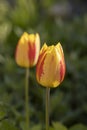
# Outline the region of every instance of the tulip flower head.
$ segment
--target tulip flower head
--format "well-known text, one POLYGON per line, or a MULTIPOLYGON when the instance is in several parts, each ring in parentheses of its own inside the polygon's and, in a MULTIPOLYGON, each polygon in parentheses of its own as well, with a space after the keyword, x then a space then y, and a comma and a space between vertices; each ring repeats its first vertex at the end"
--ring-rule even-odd
POLYGON ((16 55, 15 56, 16 62, 19 66, 29 68, 27 67, 31 67, 35 65, 36 65, 38 59, 40 48, 40 39, 39 34, 34 34, 36 35, 32 34, 29 34, 25 32, 24 32, 19 41, 16 49, 16 55))
POLYGON ((60 43, 59 43, 55 46, 53 45, 48 47, 46 44, 44 44, 40 52, 39 58, 37 63, 36 70, 36 76, 37 80, 42 86, 49 87, 56 87, 63 81, 65 73, 65 64, 64 55, 62 47, 60 43))

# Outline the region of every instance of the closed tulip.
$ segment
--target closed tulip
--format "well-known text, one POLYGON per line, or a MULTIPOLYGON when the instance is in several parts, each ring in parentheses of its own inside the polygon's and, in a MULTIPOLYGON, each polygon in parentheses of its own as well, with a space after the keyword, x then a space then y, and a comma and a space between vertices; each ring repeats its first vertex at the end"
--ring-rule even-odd
POLYGON ((42 86, 49 87, 56 87, 63 81, 65 73, 65 64, 64 55, 62 47, 60 43, 56 44, 58 45, 46 46, 48 45, 44 44, 40 52, 39 58, 37 63, 36 70, 36 74, 37 80, 42 86))
POLYGON ((25 32, 24 32, 19 41, 16 49, 16 55, 15 56, 16 62, 19 66, 29 68, 27 67, 31 67, 35 65, 36 65, 38 59, 40 47, 40 39, 39 34, 29 34, 25 32))

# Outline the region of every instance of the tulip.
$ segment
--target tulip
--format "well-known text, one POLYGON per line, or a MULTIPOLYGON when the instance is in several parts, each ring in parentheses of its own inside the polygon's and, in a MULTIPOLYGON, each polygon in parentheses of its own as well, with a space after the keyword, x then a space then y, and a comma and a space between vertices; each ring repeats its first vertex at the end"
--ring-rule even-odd
POLYGON ((34 34, 36 35, 32 34, 29 34, 25 32, 24 32, 19 41, 16 49, 16 52, 15 56, 16 62, 19 66, 24 67, 26 68, 25 83, 25 102, 26 118, 26 129, 29 130, 29 126, 30 122, 29 117, 29 67, 34 67, 32 66, 36 65, 38 59, 40 48, 40 39, 39 34, 34 34))
POLYGON ((63 81, 65 73, 65 64, 64 55, 62 47, 60 43, 58 43, 58 44, 54 46, 54 45, 48 47, 46 44, 44 44, 40 52, 40 53, 37 64, 36 69, 36 76, 37 80, 41 85, 46 87, 46 130, 49 130, 49 106, 50 92, 50 88, 53 87, 53 88, 56 87, 63 81))
POLYGON ((64 55, 62 47, 60 43, 56 44, 58 45, 46 46, 48 45, 44 44, 40 52, 39 58, 37 63, 36 72, 36 76, 37 80, 42 86, 49 87, 54 87, 52 88, 56 87, 63 81, 65 73, 65 66, 64 55))
POLYGON ((15 56, 16 62, 19 66, 29 68, 27 67, 31 67, 35 65, 36 65, 38 59, 40 47, 40 39, 39 34, 34 34, 36 35, 32 34, 29 34, 25 32, 24 32, 19 41, 16 49, 16 55, 15 56))

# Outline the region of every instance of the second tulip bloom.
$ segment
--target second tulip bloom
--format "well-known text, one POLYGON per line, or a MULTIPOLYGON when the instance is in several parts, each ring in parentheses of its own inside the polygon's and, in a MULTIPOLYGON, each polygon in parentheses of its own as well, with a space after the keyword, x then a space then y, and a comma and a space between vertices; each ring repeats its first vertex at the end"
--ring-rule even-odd
POLYGON ((36 68, 36 74, 37 80, 42 86, 49 87, 56 87, 63 81, 65 73, 65 64, 64 55, 62 47, 60 43, 59 43, 55 46, 53 45, 48 47, 46 44, 44 44, 40 52, 39 58, 38 61, 36 68))

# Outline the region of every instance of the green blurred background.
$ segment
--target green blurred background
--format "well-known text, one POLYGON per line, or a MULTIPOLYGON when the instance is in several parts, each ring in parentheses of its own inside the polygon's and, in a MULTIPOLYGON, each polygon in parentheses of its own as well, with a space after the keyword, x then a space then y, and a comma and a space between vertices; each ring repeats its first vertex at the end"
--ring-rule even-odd
MULTIPOLYGON (((58 130, 65 130, 67 129, 72 130, 87 130, 86 123, 87 125, 87 1, 85 0, 12 0, 0 0, 0 130, 25 130, 25 110, 24 106, 25 94, 24 92, 25 88, 24 83, 25 85, 25 69, 18 67, 15 62, 15 49, 18 41, 23 32, 34 33, 38 32, 40 34, 41 42, 41 47, 45 41, 48 45, 57 44, 58 41, 60 41, 63 47, 65 56, 66 66, 66 74, 65 78, 63 82, 60 86, 55 89, 51 89, 50 110, 50 126, 52 126, 53 122, 59 122, 63 125, 65 125, 65 127, 58 130), (75 127, 76 123, 78 125, 75 127)), ((40 125, 44 128, 45 120, 45 89, 37 83, 35 73, 35 67, 30 69, 30 88, 29 92, 30 96, 30 114, 31 124, 32 130, 41 130, 40 125)), ((57 126, 56 130, 60 127, 57 126)), ((54 123, 54 128, 55 126, 56 123, 54 123)), ((54 130, 52 127, 51 130, 54 130)))

